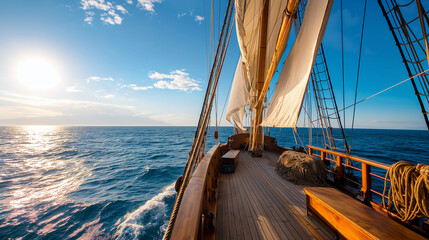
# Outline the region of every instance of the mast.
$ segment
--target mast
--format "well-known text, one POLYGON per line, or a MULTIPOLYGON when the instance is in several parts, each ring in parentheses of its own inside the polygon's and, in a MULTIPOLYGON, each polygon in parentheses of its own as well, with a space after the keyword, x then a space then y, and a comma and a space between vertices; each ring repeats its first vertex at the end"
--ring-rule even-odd
POLYGON ((253 129, 251 139, 250 150, 257 155, 261 155, 257 153, 263 150, 261 125, 263 114, 263 105, 266 94, 272 78, 278 65, 287 43, 295 15, 300 1, 298 0, 289 0, 285 9, 279 34, 277 40, 274 54, 272 57, 269 67, 266 72, 266 56, 267 34, 267 30, 269 7, 270 1, 266 0, 264 4, 262 15, 260 41, 259 52, 258 71, 256 87, 256 98, 255 107, 253 111, 253 121, 252 119, 253 129))
MULTIPOLYGON (((269 10, 269 6, 270 0, 265 0, 262 13, 261 29, 260 34, 259 54, 258 65, 258 71, 256 87, 256 99, 258 99, 261 95, 265 80, 265 62, 266 56, 267 34, 268 16, 269 10)), ((251 145, 250 149, 256 156, 260 156, 263 149, 262 142, 262 128, 260 125, 262 121, 263 107, 262 103, 257 102, 253 110, 253 133, 251 137, 251 145)))
POLYGON ((262 102, 267 92, 272 78, 278 65, 282 55, 286 47, 292 26, 293 21, 296 16, 297 11, 300 0, 294 1, 290 0, 287 5, 285 10, 279 35, 277 41, 274 55, 273 55, 265 80, 262 92, 257 101, 262 102))

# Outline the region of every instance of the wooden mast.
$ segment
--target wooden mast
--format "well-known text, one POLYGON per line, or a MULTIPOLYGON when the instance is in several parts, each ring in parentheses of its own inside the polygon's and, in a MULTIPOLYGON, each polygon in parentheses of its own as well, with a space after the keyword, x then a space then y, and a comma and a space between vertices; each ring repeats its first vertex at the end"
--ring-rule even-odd
MULTIPOLYGON (((267 34, 268 16, 269 10, 269 6, 270 0, 265 0, 262 13, 261 25, 259 50, 258 69, 256 87, 256 99, 259 99, 264 85, 265 75, 265 62, 266 56, 267 34)), ((253 110, 253 133, 251 137, 251 142, 250 149, 256 156, 260 156, 263 149, 262 142, 262 130, 260 125, 262 121, 263 108, 263 104, 258 102, 253 110)))
POLYGON ((300 0, 289 0, 283 17, 279 35, 277 41, 275 51, 271 61, 270 66, 265 77, 265 70, 267 35, 267 30, 269 6, 269 0, 266 0, 264 4, 262 16, 259 52, 258 71, 256 87, 257 92, 255 108, 253 110, 253 121, 252 119, 253 128, 251 140, 250 149, 258 157, 263 149, 262 142, 262 135, 261 126, 263 111, 263 103, 272 77, 284 51, 288 40, 295 14, 297 10, 300 0))
POLYGON ((262 92, 259 96, 257 102, 263 102, 272 78, 278 65, 287 43, 295 16, 297 11, 300 0, 295 1, 293 0, 289 0, 282 20, 282 23, 276 45, 275 51, 271 61, 271 63, 266 75, 262 92))

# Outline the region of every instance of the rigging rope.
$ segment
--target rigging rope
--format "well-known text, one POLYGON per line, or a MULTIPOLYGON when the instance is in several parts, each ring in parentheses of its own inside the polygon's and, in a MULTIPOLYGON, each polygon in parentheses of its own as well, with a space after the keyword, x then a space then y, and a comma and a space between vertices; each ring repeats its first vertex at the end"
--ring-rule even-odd
POLYGON ((297 136, 306 154, 307 153, 308 155, 308 150, 307 152, 306 147, 303 143, 302 139, 301 139, 299 134, 297 128, 293 128, 293 131, 296 144, 298 147, 298 144, 296 140, 295 133, 296 131, 296 136, 297 136))
POLYGON ((393 204, 402 221, 410 221, 417 217, 423 216, 429 219, 429 165, 423 164, 415 164, 405 161, 400 161, 388 167, 389 169, 386 174, 383 193, 382 203, 384 208, 391 209, 393 204), (390 187, 387 195, 388 203, 385 202, 388 176, 390 179, 390 187))
POLYGON ((356 104, 357 98, 357 93, 359 78, 360 71, 361 57, 363 43, 363 39, 365 22, 366 12, 367 4, 367 0, 365 0, 364 10, 363 15, 362 27, 361 34, 360 45, 358 61, 357 72, 356 85, 355 90, 354 103, 352 121, 351 132, 350 141, 349 152, 351 151, 352 143, 353 132, 355 119, 356 104))
MULTIPOLYGON (((207 21, 204 21, 205 40, 206 56, 207 78, 209 78, 210 71, 209 68, 209 64, 211 56, 209 56, 209 50, 207 42, 207 21)), ((206 17, 205 2, 206 1, 203 1, 203 5, 204 19, 208 19, 206 17)), ((211 50, 211 45, 210 48, 211 50)))
POLYGON ((190 180, 198 160, 197 156, 205 142, 205 138, 207 133, 208 119, 209 119, 219 79, 220 74, 224 61, 227 48, 228 48, 231 35, 231 31, 229 31, 233 9, 231 2, 233 0, 229 0, 224 20, 220 37, 210 76, 203 105, 201 112, 199 121, 193 144, 185 168, 183 176, 183 180, 178 193, 176 199, 169 223, 163 239, 167 240, 170 239, 177 215, 183 196, 185 190, 190 180))
MULTIPOLYGON (((341 52, 342 76, 342 86, 343 104, 343 108, 345 108, 345 80, 344 61, 344 44, 343 37, 344 39, 343 26, 343 2, 342 0, 340 1, 341 7, 340 11, 341 17, 341 52)), ((343 125, 344 129, 346 128, 346 124, 345 111, 343 113, 343 125)))
MULTIPOLYGON (((233 75, 230 82, 229 88, 227 92, 227 93, 223 107, 220 118, 220 120, 219 124, 221 123, 223 116, 224 111, 226 106, 227 100, 228 102, 229 97, 228 93, 230 93, 232 86, 234 78, 234 75, 233 75)), ((238 60, 237 61, 238 63, 238 60)))
MULTIPOLYGON (((218 127, 218 95, 219 94, 215 93, 215 134, 216 144, 220 143, 219 142, 218 127)), ((213 43, 215 39, 216 30, 215 32, 214 12, 214 8, 213 3, 214 1, 212 0, 212 9, 213 15, 212 13, 213 27, 213 43)), ((218 26, 219 28, 220 26, 220 7, 219 5, 218 17, 219 15, 218 26)), ((219 38, 219 31, 217 34, 219 38)), ((219 3, 220 5, 220 0, 219 3)), ((213 47, 214 49, 214 46, 213 47)))
MULTIPOLYGON (((349 108, 361 103, 378 95, 393 88, 402 84, 406 82, 411 80, 416 77, 424 74, 429 71, 429 69, 426 70, 414 75, 404 80, 389 87, 374 94, 366 98, 362 99, 359 101, 344 108, 339 110, 338 112, 344 111, 345 110, 349 108)), ((311 121, 314 122, 322 120, 319 117, 318 119, 311 121)), ((334 115, 336 113, 331 113, 333 114, 329 114, 328 116, 334 115)))

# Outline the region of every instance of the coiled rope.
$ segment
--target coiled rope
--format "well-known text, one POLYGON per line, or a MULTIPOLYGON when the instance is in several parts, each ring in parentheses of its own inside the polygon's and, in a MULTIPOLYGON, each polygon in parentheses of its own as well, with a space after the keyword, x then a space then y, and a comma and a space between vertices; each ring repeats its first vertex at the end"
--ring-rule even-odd
POLYGON ((393 204, 401 219, 404 222, 410 221, 417 217, 425 217, 429 220, 429 165, 423 164, 415 164, 405 161, 400 161, 390 166, 390 167, 386 174, 382 201, 383 207, 389 210, 391 209, 393 204), (387 183, 388 176, 390 179, 390 187, 387 194, 388 202, 385 202, 387 183))

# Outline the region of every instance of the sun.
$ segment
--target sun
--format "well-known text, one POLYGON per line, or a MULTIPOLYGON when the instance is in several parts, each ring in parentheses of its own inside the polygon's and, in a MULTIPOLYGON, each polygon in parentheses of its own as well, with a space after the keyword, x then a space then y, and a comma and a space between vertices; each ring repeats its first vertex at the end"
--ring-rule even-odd
POLYGON ((22 60, 18 63, 16 69, 17 77, 21 84, 28 88, 41 90, 45 89, 49 89, 55 87, 60 81, 59 77, 58 68, 51 62, 47 59, 42 57, 30 57, 22 60))

